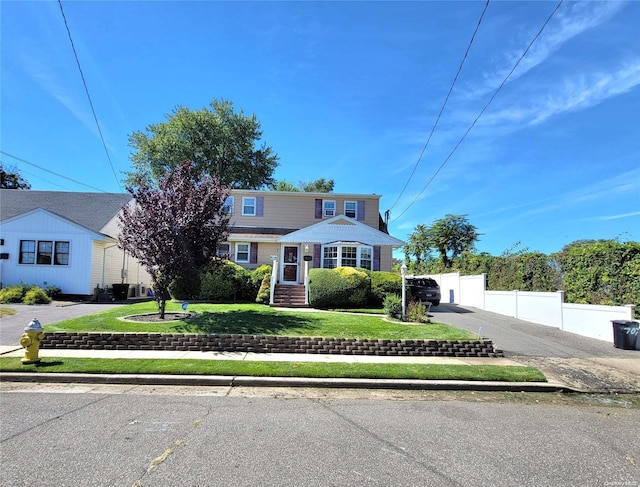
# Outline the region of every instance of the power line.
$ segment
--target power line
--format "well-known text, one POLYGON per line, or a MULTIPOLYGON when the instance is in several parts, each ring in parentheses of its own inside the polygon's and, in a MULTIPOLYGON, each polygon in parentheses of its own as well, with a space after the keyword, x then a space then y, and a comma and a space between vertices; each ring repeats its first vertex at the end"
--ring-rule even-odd
POLYGON ((110 166, 119 188, 122 190, 121 185, 116 173, 105 141, 103 135, 87 85, 80 63, 66 18, 62 5, 61 0, 58 0, 58 2, 71 45, 80 74, 90 106, 98 131, 103 146, 110 166))
POLYGON ((402 213, 391 222, 392 223, 400 218, 420 197, 450 159, 481 117, 511 76, 517 67, 526 55, 530 49, 559 9, 564 0, 560 0, 550 15, 546 20, 538 32, 534 37, 518 60, 502 82, 495 91, 489 100, 469 127, 464 134, 427 183, 413 200, 402 213))
POLYGON ((454 87, 464 64, 467 58, 469 52, 489 4, 489 0, 487 0, 480 16, 476 27, 473 33, 458 69, 447 94, 426 142, 417 160, 409 177, 397 198, 390 208, 389 211, 393 209, 398 202, 405 191, 415 173, 416 170, 428 146, 438 124, 454 87))
MULTIPOLYGON (((31 178, 35 178, 48 184, 56 186, 64 190, 66 188, 65 187, 59 184, 44 178, 34 172, 28 171, 21 167, 19 170, 20 173, 30 177, 31 178)), ((0 165, 4 165, 4 161, 0 160, 0 165)), ((28 180, 29 184, 33 182, 28 180)), ((17 165, 16 168, 17 170, 17 165)))
POLYGON ((107 192, 99 188, 94 187, 73 179, 71 178, 55 172, 21 158, 17 157, 2 150, 0 150, 0 153, 5 155, 11 158, 29 165, 41 170, 49 173, 72 182, 86 187, 97 191, 103 193, 107 193, 107 192))

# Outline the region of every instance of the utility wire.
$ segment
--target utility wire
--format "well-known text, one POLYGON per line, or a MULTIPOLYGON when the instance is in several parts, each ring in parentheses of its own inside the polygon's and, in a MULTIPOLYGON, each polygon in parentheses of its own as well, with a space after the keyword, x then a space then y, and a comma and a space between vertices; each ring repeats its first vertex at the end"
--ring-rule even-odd
POLYGON ((34 167, 38 169, 49 173, 72 182, 86 187, 97 191, 103 193, 107 193, 107 192, 99 188, 94 187, 73 179, 71 178, 55 172, 21 158, 17 157, 2 150, 0 150, 0 153, 11 158, 34 167))
POLYGON ((534 37, 518 60, 502 82, 495 91, 489 100, 455 146, 420 192, 401 214, 390 222, 392 223, 397 220, 416 202, 447 163, 484 113, 511 76, 517 67, 524 58, 530 49, 559 9, 564 0, 560 0, 550 15, 546 20, 538 32, 534 37))
POLYGON ((418 166, 427 148, 448 102, 450 96, 459 76, 463 66, 466 60, 485 13, 489 5, 489 0, 487 0, 484 8, 481 14, 476 27, 473 33, 462 60, 444 101, 426 142, 417 160, 409 177, 397 198, 389 209, 389 211, 393 209, 398 202, 405 191, 415 173, 418 166))
POLYGON ((71 34, 63 8, 61 0, 58 0, 58 2, 71 45, 79 71, 85 90, 93 116, 98 130, 99 135, 107 157, 110 167, 120 189, 122 190, 122 187, 116 173, 100 126, 88 88, 73 40, 71 34))
MULTIPOLYGON (((19 170, 20 174, 23 174, 27 176, 31 179, 31 178, 35 178, 39 180, 54 186, 56 186, 64 190, 66 188, 65 187, 59 184, 41 177, 41 176, 37 174, 34 172, 28 171, 21 167, 19 170)), ((0 160, 0 165, 5 165, 4 161, 0 160)), ((32 185, 32 181, 28 181, 29 184, 32 185)), ((8 167, 10 166, 6 166, 4 167, 8 167)))

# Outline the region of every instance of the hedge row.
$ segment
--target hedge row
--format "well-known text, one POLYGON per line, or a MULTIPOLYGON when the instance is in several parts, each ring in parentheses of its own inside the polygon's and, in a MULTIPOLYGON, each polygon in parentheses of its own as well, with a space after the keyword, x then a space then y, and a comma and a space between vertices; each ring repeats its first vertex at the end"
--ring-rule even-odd
MULTIPOLYGON (((248 270, 232 262, 217 260, 194 275, 188 275, 174 281, 169 289, 174 300, 198 300, 215 302, 254 301, 264 304, 269 304, 269 286, 272 267, 268 265, 263 265, 254 270, 248 270)), ((401 276, 396 273, 343 267, 335 269, 310 269, 309 274, 309 284, 310 304, 315 308, 372 306, 382 306, 385 298, 389 294, 401 295, 401 276)))

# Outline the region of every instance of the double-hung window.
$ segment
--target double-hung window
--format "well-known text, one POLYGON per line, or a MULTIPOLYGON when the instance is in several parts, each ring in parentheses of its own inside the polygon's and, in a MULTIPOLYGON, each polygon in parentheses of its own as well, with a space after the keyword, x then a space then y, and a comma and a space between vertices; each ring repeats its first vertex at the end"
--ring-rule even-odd
POLYGON ((53 241, 39 241, 38 243, 37 260, 37 264, 45 264, 50 265, 52 264, 53 250, 53 241))
POLYGON ((250 245, 247 243, 237 243, 236 246, 235 261, 239 263, 248 263, 250 258, 250 245))
POLYGON ((372 247, 359 247, 360 256, 359 261, 359 267, 365 269, 372 270, 372 247))
POLYGON ((234 197, 232 196, 228 196, 230 197, 227 197, 224 203, 222 208, 224 213, 229 215, 233 215, 234 209, 234 197))
POLYGON ((255 197, 242 197, 242 216, 256 216, 256 210, 257 206, 255 197))
POLYGON ((336 214, 336 201, 334 200, 323 200, 323 217, 334 217, 336 214))
POLYGON ((64 241, 55 242, 54 265, 69 265, 69 253, 70 247, 69 242, 64 241))
POLYGON ((36 241, 32 240, 21 240, 20 245, 19 264, 34 264, 36 255, 36 241))
POLYGON ((338 267, 338 246, 325 246, 323 249, 323 258, 322 267, 325 268, 330 269, 338 267))
POLYGON ((357 251, 357 247, 353 246, 342 246, 341 253, 341 266, 346 267, 357 267, 358 261, 357 257, 358 253, 357 251))
POLYGON ((352 218, 356 218, 357 214, 357 202, 355 201, 345 201, 344 206, 344 215, 347 217, 352 218))
POLYGON ((19 264, 57 265, 69 265, 70 243, 67 241, 54 241, 44 240, 40 241, 32 240, 20 240, 19 264))
POLYGON ((219 243, 216 250, 216 256, 222 259, 230 260, 230 244, 228 243, 219 243))

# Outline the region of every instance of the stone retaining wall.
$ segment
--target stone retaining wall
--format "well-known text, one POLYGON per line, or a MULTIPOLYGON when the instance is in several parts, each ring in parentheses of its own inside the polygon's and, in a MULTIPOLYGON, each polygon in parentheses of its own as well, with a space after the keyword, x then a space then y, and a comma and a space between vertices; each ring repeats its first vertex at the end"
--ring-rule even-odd
POLYGON ((503 357, 502 351, 496 350, 490 340, 464 341, 406 340, 368 339, 339 339, 323 337, 292 337, 231 334, 217 335, 141 333, 79 333, 57 332, 46 334, 39 347, 43 349, 149 350, 170 351, 215 351, 238 352, 278 353, 334 354, 351 355, 467 357, 503 357))

